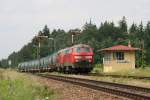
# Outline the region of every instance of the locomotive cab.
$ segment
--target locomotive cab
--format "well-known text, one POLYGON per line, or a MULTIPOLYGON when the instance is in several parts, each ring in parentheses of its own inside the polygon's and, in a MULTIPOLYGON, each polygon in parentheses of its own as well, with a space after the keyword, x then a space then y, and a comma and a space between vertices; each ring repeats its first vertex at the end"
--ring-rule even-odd
POLYGON ((75 47, 73 51, 74 53, 74 61, 77 62, 85 62, 83 61, 93 63, 93 52, 92 48, 88 47, 87 47, 81 46, 83 47, 75 47))
POLYGON ((88 72, 92 70, 93 58, 93 54, 94 56, 93 51, 93 50, 90 46, 81 44, 79 45, 75 45, 77 46, 73 47, 73 61, 75 68, 78 68, 76 69, 80 72, 88 72))

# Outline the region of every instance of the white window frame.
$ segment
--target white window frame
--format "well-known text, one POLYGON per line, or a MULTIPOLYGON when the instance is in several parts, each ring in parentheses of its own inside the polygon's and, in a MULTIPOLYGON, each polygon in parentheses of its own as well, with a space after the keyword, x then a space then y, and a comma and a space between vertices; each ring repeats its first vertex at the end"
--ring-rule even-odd
POLYGON ((119 51, 121 52, 116 52, 115 55, 116 56, 116 60, 120 60, 118 61, 123 60, 124 60, 124 52, 119 51))

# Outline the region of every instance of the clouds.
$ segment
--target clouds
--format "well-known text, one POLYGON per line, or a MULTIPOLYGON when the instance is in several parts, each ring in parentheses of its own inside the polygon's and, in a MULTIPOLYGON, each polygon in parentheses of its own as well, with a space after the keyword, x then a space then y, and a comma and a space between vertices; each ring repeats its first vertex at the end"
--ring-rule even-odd
POLYGON ((91 17, 93 22, 99 25, 101 21, 102 22, 106 20, 118 22, 122 17, 123 16, 127 16, 128 22, 130 23, 135 22, 139 22, 142 20, 145 22, 150 19, 150 1, 148 0, 0 0, 0 54, 0 58, 5 57, 6 57, 12 52, 18 50, 25 44, 30 41, 35 34, 41 29, 42 29, 45 24, 47 24, 51 30, 54 28, 62 28, 66 30, 73 28, 79 27, 80 28, 87 20, 88 22, 91 17))

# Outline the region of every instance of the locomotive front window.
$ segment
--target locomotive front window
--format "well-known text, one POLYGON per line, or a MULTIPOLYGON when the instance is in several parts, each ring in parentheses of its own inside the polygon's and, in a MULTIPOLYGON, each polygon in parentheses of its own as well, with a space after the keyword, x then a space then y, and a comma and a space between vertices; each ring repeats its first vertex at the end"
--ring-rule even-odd
POLYGON ((76 51, 76 52, 80 53, 81 52, 81 48, 77 48, 76 51))
POLYGON ((78 53, 85 52, 90 52, 90 48, 84 47, 79 47, 74 50, 78 53))
POLYGON ((90 52, 90 48, 84 48, 84 52, 90 52))

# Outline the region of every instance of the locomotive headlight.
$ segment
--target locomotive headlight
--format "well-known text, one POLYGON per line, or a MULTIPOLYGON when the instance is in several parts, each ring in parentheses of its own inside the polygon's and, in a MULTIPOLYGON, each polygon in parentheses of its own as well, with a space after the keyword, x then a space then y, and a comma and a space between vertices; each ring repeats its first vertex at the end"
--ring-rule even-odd
POLYGON ((89 62, 92 62, 92 60, 89 60, 89 62))
POLYGON ((77 59, 74 61, 79 62, 79 60, 77 59))
POLYGON ((90 59, 93 57, 91 56, 85 56, 85 58, 90 59))
POLYGON ((81 56, 75 56, 75 59, 81 59, 83 57, 81 56))

